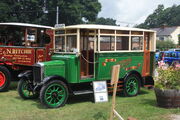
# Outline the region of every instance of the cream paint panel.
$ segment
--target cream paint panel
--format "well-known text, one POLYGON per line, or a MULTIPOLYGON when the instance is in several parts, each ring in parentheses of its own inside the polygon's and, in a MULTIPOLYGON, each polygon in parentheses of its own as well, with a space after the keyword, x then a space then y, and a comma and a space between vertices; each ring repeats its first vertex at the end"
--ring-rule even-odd
POLYGON ((180 27, 176 27, 178 28, 171 34, 172 39, 176 45, 177 43, 178 45, 178 34, 180 34, 180 27))

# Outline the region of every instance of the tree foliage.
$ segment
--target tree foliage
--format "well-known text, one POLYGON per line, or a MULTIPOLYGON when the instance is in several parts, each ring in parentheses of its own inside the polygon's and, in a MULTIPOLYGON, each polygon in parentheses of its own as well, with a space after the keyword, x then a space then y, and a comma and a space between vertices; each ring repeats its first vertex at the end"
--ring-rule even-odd
POLYGON ((112 19, 113 18, 109 18, 99 17, 101 18, 97 18, 94 22, 90 22, 91 25, 91 23, 95 24, 108 25, 116 25, 116 20, 112 19))
POLYGON ((97 1, 99 0, 1 0, 0 3, 0 22, 20 22, 33 23, 40 24, 49 25, 53 26, 56 22, 56 7, 59 6, 59 23, 65 23, 66 25, 83 23, 85 21, 95 21, 97 17, 98 13, 101 9, 101 4, 97 1), (45 10, 49 12, 45 14, 45 10))
POLYGON ((164 6, 165 5, 158 5, 157 9, 155 9, 155 11, 146 18, 145 22, 138 25, 135 27, 146 28, 151 28, 160 27, 164 25, 169 26, 180 26, 180 5, 176 6, 178 5, 172 5, 174 6, 165 9, 164 6))

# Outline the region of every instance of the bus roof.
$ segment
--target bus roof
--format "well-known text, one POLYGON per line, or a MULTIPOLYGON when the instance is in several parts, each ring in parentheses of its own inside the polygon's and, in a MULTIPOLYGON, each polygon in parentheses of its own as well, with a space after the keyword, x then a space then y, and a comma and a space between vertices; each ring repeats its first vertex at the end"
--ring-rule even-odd
POLYGON ((53 27, 40 25, 33 24, 23 23, 17 23, 13 22, 11 23, 0 23, 0 26, 5 26, 3 25, 10 26, 17 26, 28 27, 41 28, 53 29, 53 27))
POLYGON ((152 32, 156 32, 156 31, 145 29, 136 28, 126 27, 117 26, 103 25, 88 24, 78 24, 80 25, 75 25, 65 26, 65 29, 79 29, 77 28, 84 29, 102 29, 117 30, 125 30, 140 31, 152 32))

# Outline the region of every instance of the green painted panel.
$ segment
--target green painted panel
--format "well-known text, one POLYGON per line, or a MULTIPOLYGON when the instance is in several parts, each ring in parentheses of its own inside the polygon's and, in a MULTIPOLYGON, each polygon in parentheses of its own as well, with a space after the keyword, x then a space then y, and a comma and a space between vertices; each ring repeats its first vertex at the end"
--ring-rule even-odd
POLYGON ((63 77, 65 77, 65 63, 64 62, 59 60, 54 60, 56 61, 52 61, 44 62, 44 73, 45 77, 51 76, 54 75, 59 75, 63 77))
POLYGON ((69 54, 64 55, 62 54, 56 54, 52 56, 52 60, 61 60, 65 62, 65 79, 70 83, 79 83, 80 75, 80 70, 79 65, 80 67, 79 63, 80 64, 78 59, 80 58, 75 55, 69 54))
POLYGON ((96 80, 110 80, 111 78, 111 74, 112 66, 118 64, 122 65, 121 66, 120 75, 121 78, 125 76, 126 73, 131 71, 133 70, 138 71, 141 75, 143 63, 143 57, 144 53, 142 52, 127 52, 125 53, 95 53, 95 61, 97 62, 95 65, 95 78, 89 78, 81 80, 80 77, 80 61, 78 56, 69 54, 64 55, 62 54, 54 54, 52 57, 52 61, 46 62, 44 62, 45 66, 45 76, 56 75, 60 75, 63 77, 70 83, 90 82, 96 80))
POLYGON ((143 53, 140 52, 136 53, 133 52, 129 53, 112 53, 114 54, 108 53, 98 54, 96 55, 99 62, 96 68, 97 72, 96 73, 96 79, 103 80, 107 80, 111 79, 111 74, 112 66, 118 64, 122 65, 121 66, 120 74, 120 78, 123 78, 127 72, 129 72, 133 70, 138 71, 140 73, 142 72, 143 60, 143 53), (114 59, 114 60, 106 62, 108 58, 108 60, 114 59), (107 65, 103 66, 103 64, 104 63, 107 65))

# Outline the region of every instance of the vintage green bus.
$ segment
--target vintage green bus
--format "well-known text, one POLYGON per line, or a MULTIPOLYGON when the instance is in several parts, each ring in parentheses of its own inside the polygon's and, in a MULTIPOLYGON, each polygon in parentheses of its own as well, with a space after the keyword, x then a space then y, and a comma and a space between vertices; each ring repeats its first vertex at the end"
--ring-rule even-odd
POLYGON ((45 62, 39 62, 34 65, 33 71, 27 71, 19 75, 21 79, 18 86, 18 91, 20 96, 25 99, 34 98, 40 95, 40 100, 42 104, 48 107, 53 108, 59 107, 63 106, 66 102, 69 95, 76 95, 93 93, 93 89, 92 84, 93 81, 102 81, 106 80, 110 92, 112 92, 111 86, 109 84, 111 77, 111 72, 112 66, 118 64, 121 66, 119 75, 120 75, 117 92, 123 92, 125 96, 136 96, 139 92, 141 87, 150 87, 154 85, 153 75, 154 63, 154 58, 156 39, 156 33, 151 30, 123 27, 116 26, 96 25, 85 25, 79 25, 65 26, 60 28, 56 28, 54 32, 55 36, 54 47, 54 53, 51 58, 51 61, 45 62))

